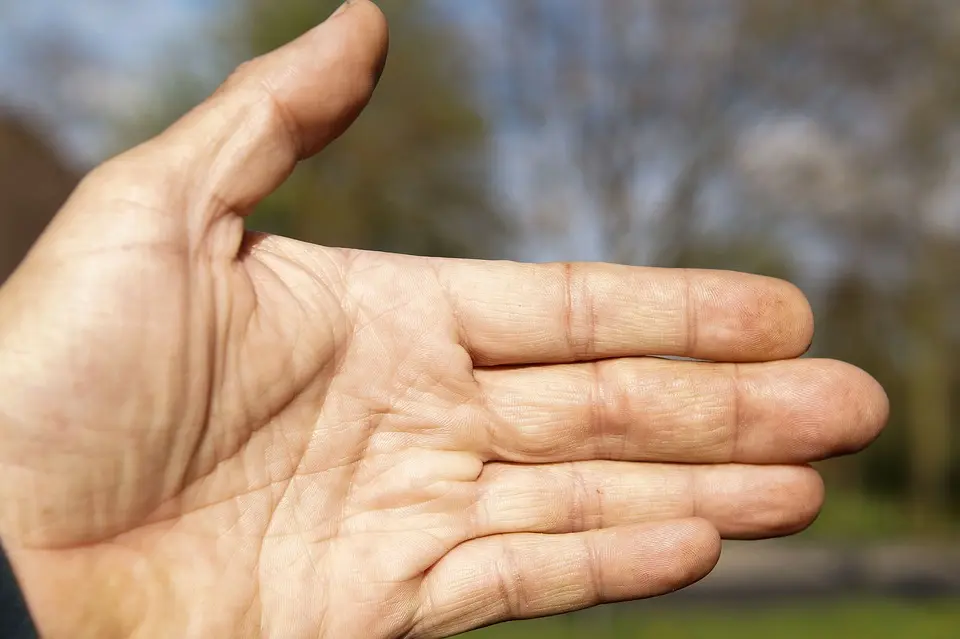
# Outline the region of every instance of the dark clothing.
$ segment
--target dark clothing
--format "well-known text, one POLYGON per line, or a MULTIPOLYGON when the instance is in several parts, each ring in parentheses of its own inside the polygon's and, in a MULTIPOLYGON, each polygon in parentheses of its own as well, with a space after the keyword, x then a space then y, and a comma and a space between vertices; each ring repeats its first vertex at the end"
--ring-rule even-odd
POLYGON ((38 639, 38 634, 29 613, 22 593, 5 553, 0 545, 0 639, 38 639))

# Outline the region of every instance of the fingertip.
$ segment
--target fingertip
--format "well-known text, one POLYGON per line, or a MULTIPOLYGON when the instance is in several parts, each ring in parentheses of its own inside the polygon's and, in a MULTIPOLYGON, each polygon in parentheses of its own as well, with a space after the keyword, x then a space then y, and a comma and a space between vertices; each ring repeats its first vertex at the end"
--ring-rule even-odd
POLYGON ((888 394, 878 380, 862 369, 857 369, 864 385, 865 389, 865 407, 864 411, 865 423, 866 446, 870 444, 880 436, 888 423, 890 414, 890 402, 888 394))
POLYGON ((369 0, 347 0, 331 17, 326 23, 346 19, 352 21, 352 29, 370 45, 372 78, 375 85, 383 73, 389 48, 390 37, 389 24, 385 14, 376 3, 369 0))
POLYGON ((353 122, 370 101, 385 67, 389 46, 389 29, 386 17, 376 4, 368 0, 350 0, 342 5, 331 17, 301 38, 289 44, 290 52, 276 57, 277 63, 287 68, 286 72, 274 72, 268 82, 271 92, 286 103, 285 110, 295 122, 302 137, 300 159, 314 155, 342 134, 353 122))
POLYGON ((811 363, 817 367, 819 374, 818 392, 825 412, 819 420, 820 427, 808 433, 806 447, 810 452, 820 449, 824 453, 816 456, 810 455, 804 461, 834 457, 858 453, 871 445, 882 433, 889 419, 890 403, 886 392, 880 383, 861 368, 845 362, 834 360, 815 360, 811 363))
POLYGON ((815 314, 809 299, 802 289, 797 285, 781 279, 786 295, 791 299, 794 310, 796 336, 793 341, 796 346, 795 356, 799 357, 808 353, 812 348, 815 336, 816 328, 815 314))
POLYGON ((846 441, 841 443, 839 454, 851 454, 859 452, 873 444, 880 436, 888 423, 890 410, 889 398, 883 386, 872 376, 861 368, 845 362, 834 362, 840 369, 840 374, 850 380, 848 395, 850 415, 848 419, 852 425, 846 441))
POLYGON ((646 541, 659 555, 658 573, 666 590, 677 590, 692 585, 707 576, 716 566, 720 558, 722 547, 722 540, 718 529, 708 520, 701 518, 690 518, 659 524, 653 529, 649 529, 646 541))
POLYGON ((683 534, 686 541, 686 550, 689 556, 696 557, 699 561, 702 573, 695 574, 695 580, 699 580, 711 571, 719 561, 722 549, 722 539, 720 533, 713 523, 705 519, 696 518, 680 522, 677 527, 683 534))
POLYGON ((376 3, 371 0, 346 0, 334 13, 328 21, 348 16, 352 19, 362 20, 370 30, 372 34, 379 36, 385 45, 388 37, 388 25, 386 16, 376 3))
POLYGON ((690 342, 697 347, 691 356, 717 361, 758 362, 796 359, 805 353, 812 344, 814 332, 814 314, 809 300, 800 288, 786 280, 751 274, 722 271, 692 271, 687 275, 692 338, 690 342))
POLYGON ((787 466, 779 468, 767 468, 776 475, 767 474, 767 483, 764 498, 766 504, 760 503, 755 510, 756 520, 750 523, 750 529, 756 534, 740 536, 741 539, 760 539, 784 537, 800 533, 808 528, 815 522, 821 511, 825 496, 825 488, 823 480, 819 472, 810 466, 787 466))
POLYGON ((815 315, 808 297, 796 284, 786 280, 775 278, 764 278, 767 284, 765 292, 761 294, 757 312, 760 317, 765 317, 771 330, 764 334, 766 343, 760 349, 766 358, 773 360, 782 359, 795 359, 807 353, 812 347, 815 331, 815 315))
POLYGON ((816 522, 823 508, 826 497, 826 487, 822 476, 815 468, 808 466, 801 466, 796 469, 801 478, 796 499, 797 508, 796 523, 790 534, 795 534, 805 531, 816 522))

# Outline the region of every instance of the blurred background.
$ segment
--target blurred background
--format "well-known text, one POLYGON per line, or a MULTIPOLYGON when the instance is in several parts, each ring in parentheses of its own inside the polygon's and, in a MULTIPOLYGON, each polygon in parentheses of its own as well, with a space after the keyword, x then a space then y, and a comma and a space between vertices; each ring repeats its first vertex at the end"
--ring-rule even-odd
MULTIPOLYGON (((607 607, 568 617, 489 628, 473 637, 660 637, 954 637, 960 623, 960 358, 960 2, 943 0, 381 0, 392 24, 392 57, 372 105, 356 126, 319 159, 304 163, 286 186, 259 209, 252 226, 315 242, 420 254, 533 260, 606 260, 632 264, 737 269, 788 278, 808 293, 819 319, 813 355, 845 359, 865 368, 884 384, 893 402, 891 427, 868 453, 821 466, 830 490, 824 513, 810 531, 791 540, 744 546, 729 544, 717 573, 689 591, 654 601, 607 607)), ((0 0, 0 281, 10 273, 85 170, 160 130, 209 93, 238 62, 280 45, 325 18, 337 3, 324 0, 0 0)))

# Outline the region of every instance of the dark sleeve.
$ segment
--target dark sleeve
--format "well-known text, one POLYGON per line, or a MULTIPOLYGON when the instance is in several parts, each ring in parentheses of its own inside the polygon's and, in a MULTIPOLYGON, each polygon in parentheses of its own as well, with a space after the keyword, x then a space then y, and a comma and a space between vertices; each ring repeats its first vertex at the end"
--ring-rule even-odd
POLYGON ((0 545, 0 639, 38 639, 38 635, 25 602, 22 592, 1 544, 0 545))

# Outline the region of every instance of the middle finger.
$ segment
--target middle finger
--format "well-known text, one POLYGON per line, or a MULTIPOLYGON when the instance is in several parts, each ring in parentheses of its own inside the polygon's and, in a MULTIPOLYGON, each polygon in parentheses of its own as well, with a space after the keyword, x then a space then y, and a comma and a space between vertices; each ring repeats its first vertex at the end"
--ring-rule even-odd
POLYGON ((506 369, 479 369, 475 374, 485 400, 489 422, 478 448, 486 460, 522 463, 551 463, 599 459, 633 461, 688 463, 802 464, 857 451, 872 441, 885 423, 888 409, 886 396, 877 382, 855 367, 837 361, 808 359, 752 364, 723 364, 645 358, 612 360, 595 363, 506 369))

